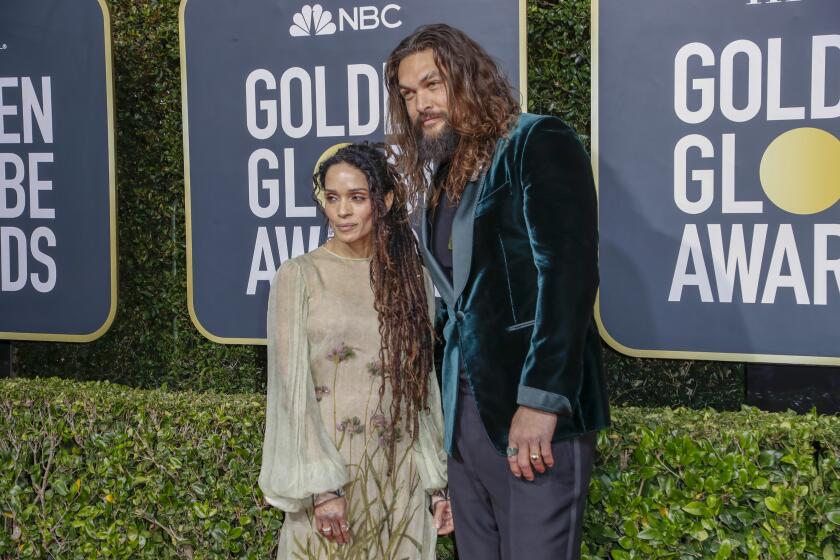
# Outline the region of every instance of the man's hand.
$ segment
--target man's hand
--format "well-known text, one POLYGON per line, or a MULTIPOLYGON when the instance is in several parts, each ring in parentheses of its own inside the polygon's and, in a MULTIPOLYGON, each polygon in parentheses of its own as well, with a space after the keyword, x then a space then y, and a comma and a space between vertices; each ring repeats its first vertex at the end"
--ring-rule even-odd
POLYGON ((335 542, 341 544, 349 543, 351 539, 350 529, 346 514, 347 504, 344 497, 339 497, 322 503, 314 508, 315 526, 316 531, 329 541, 335 542))
POLYGON ((434 504, 434 518, 437 529, 437 533, 439 536, 448 535, 454 531, 454 523, 450 500, 446 499, 441 499, 434 504))
POLYGON ((551 441, 557 422, 557 414, 526 407, 521 405, 514 415, 510 426, 508 447, 519 449, 514 456, 508 456, 509 466, 513 475, 519 478, 524 476, 529 482, 534 480, 534 469, 539 473, 544 473, 546 469, 555 466, 551 448, 551 441))

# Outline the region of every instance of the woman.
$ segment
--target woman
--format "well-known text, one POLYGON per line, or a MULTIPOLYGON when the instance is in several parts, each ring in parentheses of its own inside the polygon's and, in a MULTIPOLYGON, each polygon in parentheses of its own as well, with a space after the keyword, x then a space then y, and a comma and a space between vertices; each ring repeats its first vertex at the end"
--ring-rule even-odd
POLYGON ((283 263, 273 281, 268 308, 268 383, 266 431, 259 484, 268 502, 286 512, 277 558, 307 558, 434 559, 436 535, 452 532, 451 510, 445 494, 434 495, 446 486, 446 457, 442 447, 442 419, 439 390, 432 363, 433 286, 423 272, 415 238, 409 224, 404 193, 381 148, 365 144, 347 145, 320 165, 313 180, 334 235, 321 248, 283 263))

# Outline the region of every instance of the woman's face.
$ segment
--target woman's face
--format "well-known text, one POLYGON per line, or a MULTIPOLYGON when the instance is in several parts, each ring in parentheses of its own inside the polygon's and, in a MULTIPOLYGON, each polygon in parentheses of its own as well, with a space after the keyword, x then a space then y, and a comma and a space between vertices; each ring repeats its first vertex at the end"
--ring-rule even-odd
POLYGON ((370 246, 373 223, 373 210, 366 176, 358 169, 344 162, 340 162, 329 167, 324 179, 325 192, 324 197, 326 214, 334 233, 334 239, 351 247, 356 251, 365 250, 370 246))

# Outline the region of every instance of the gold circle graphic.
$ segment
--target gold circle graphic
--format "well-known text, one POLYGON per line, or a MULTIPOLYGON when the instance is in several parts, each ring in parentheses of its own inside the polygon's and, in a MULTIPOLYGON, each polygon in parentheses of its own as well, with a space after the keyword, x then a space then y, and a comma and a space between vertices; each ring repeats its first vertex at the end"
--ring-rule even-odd
POLYGON ((793 214, 806 215, 819 213, 833 206, 840 198, 840 140, 831 133, 817 128, 803 127, 788 131, 780 135, 772 141, 763 154, 759 171, 761 184, 768 198, 779 208, 793 214))
MULTIPOLYGON (((322 163, 337 153, 341 149, 352 144, 349 142, 345 142, 336 144, 326 149, 317 160, 312 173, 313 177, 317 173, 319 168, 322 163)), ((323 192, 317 195, 317 199, 323 208, 325 204, 323 192)), ((315 189, 315 185, 313 180, 313 192, 315 189)))

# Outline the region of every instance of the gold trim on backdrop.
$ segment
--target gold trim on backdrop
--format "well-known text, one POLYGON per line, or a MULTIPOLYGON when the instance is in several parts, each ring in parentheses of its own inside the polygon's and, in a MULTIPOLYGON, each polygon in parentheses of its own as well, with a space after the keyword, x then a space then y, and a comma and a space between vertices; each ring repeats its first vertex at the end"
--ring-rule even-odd
POLYGON ((115 139, 113 88, 113 58, 111 42, 111 27, 109 10, 104 0, 97 0, 103 16, 104 43, 106 70, 106 117, 108 133, 109 196, 110 290, 110 305, 109 312, 103 324, 93 332, 81 335, 42 333, 10 332, 0 332, 0 340, 21 340, 30 341, 73 342, 79 343, 90 342, 99 338, 107 332, 115 319, 118 302, 117 215, 116 192, 115 139))
MULTIPOLYGON (((184 165, 185 211, 186 244, 187 294, 188 309, 191 321, 198 331, 205 337, 214 342, 222 344, 236 344, 267 345, 267 339, 247 338, 228 338, 220 337, 209 332, 200 322, 195 311, 194 300, 194 276, 192 266, 191 201, 188 111, 186 47, 185 26, 185 11, 188 0, 180 0, 179 13, 179 34, 182 100, 182 118, 184 165)), ((519 0, 519 66, 519 83, 523 110, 527 110, 527 0, 519 0)))
POLYGON ((647 350, 633 348, 623 345, 615 339, 606 331, 600 316, 600 305, 599 296, 596 296, 595 313, 596 320, 601 336, 611 347, 619 352, 633 357, 667 359, 696 360, 723 361, 761 363, 793 364, 823 366, 833 366, 840 365, 840 358, 813 356, 783 355, 771 354, 751 354, 691 351, 647 350))
MULTIPOLYGON (((601 317, 600 304, 600 289, 596 296, 595 311, 595 319, 602 338, 616 351, 633 357, 667 359, 725 361, 760 363, 796 364, 829 366, 840 365, 840 357, 809 356, 740 353, 662 350, 648 350, 629 347, 621 343, 609 334, 601 317)), ((600 0, 591 0, 591 46, 592 56, 591 79, 591 152, 593 172, 597 192, 599 188, 599 127, 598 104, 599 70, 599 12, 600 0)))

